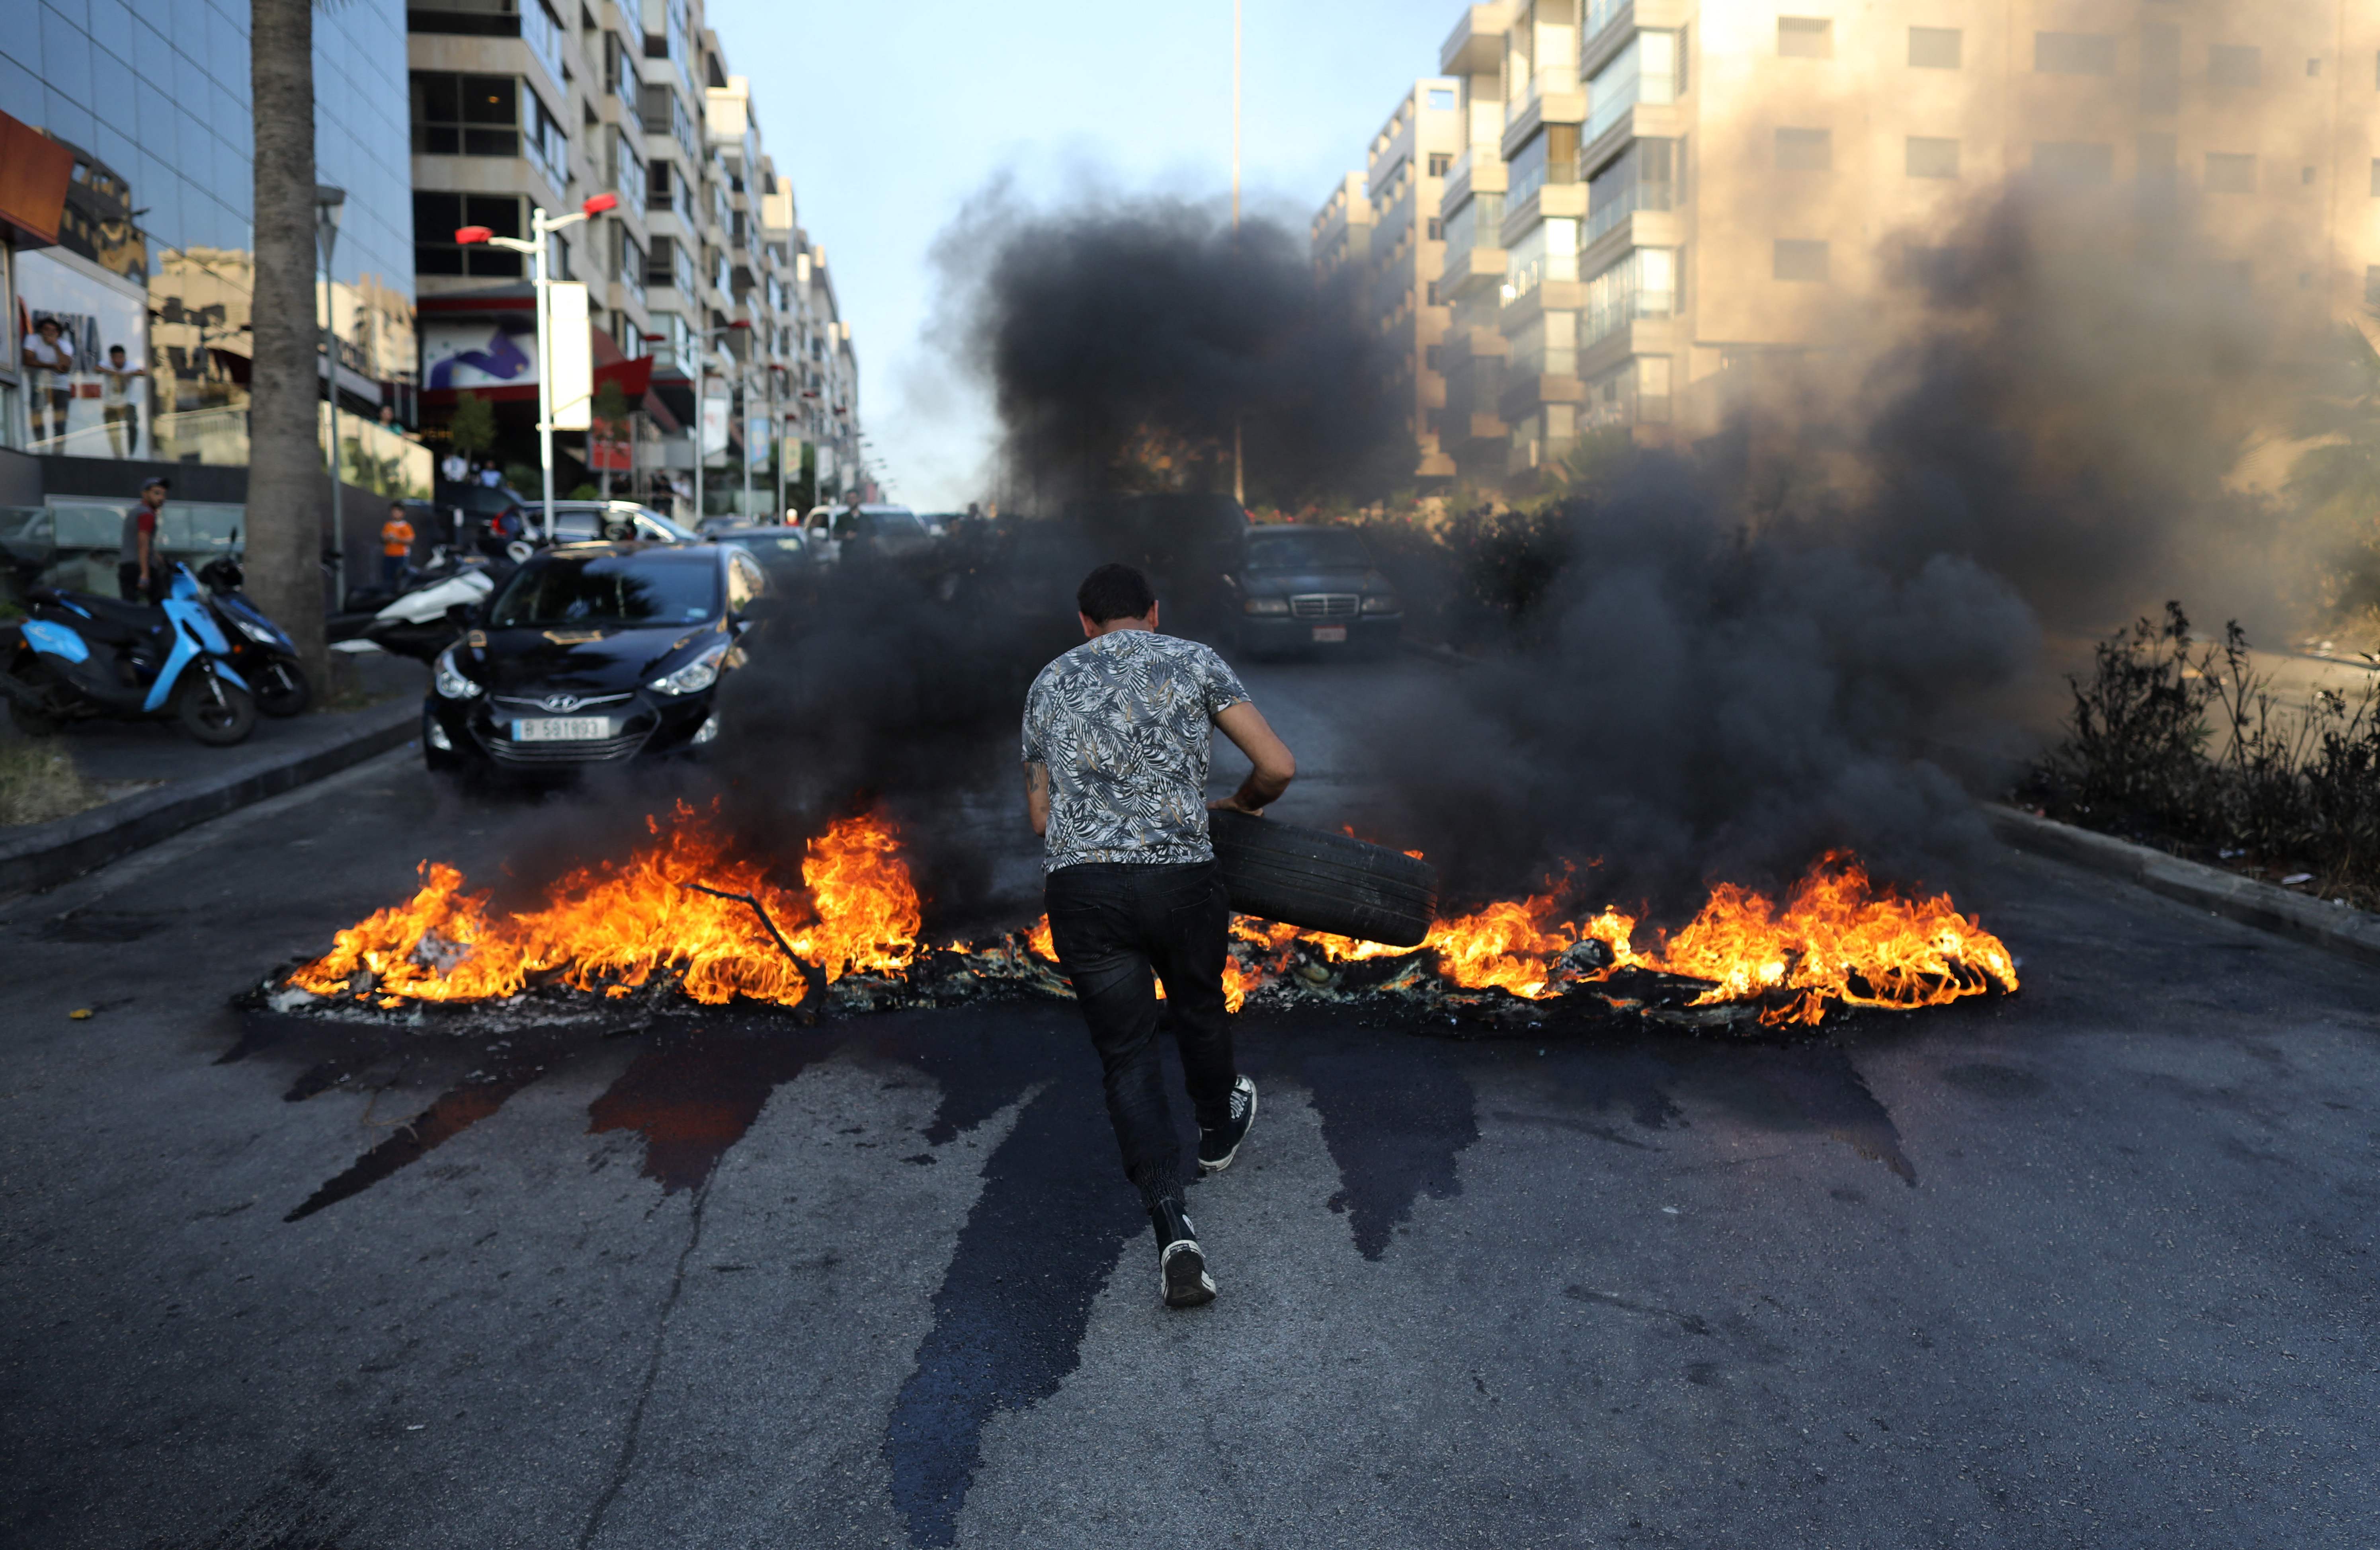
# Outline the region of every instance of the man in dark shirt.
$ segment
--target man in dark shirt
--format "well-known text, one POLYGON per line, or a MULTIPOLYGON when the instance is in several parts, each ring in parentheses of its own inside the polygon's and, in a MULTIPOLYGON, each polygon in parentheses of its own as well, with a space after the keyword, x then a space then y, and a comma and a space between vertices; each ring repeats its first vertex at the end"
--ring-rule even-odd
POLYGON ((1199 1130, 1199 1173, 1218 1173, 1232 1163, 1256 1116, 1256 1085, 1235 1069, 1221 980, 1230 911, 1207 829, 1209 805, 1257 814, 1281 795, 1294 776, 1294 761, 1224 661, 1205 645, 1157 634, 1159 606, 1146 578, 1132 567, 1111 563, 1093 572, 1077 591, 1078 612, 1087 641, 1046 666, 1028 692, 1022 735, 1029 818, 1045 842, 1046 898, 1055 950, 1073 986, 1103 1067, 1107 1102, 1128 1178, 1140 1193, 1157 1234, 1163 1300, 1173 1308, 1211 1302, 1217 1291, 1184 1205, 1181 1157, 1164 1090, 1157 1034, 1165 1027, 1176 1041, 1199 1130), (1211 731, 1218 726, 1251 759, 1252 770, 1234 796, 1210 805, 1205 796, 1211 731))
POLYGON ((158 518, 169 491, 168 480, 159 476, 145 482, 139 503, 125 515, 120 539, 118 572, 120 595, 124 600, 155 602, 164 595, 164 562, 156 546, 158 518))

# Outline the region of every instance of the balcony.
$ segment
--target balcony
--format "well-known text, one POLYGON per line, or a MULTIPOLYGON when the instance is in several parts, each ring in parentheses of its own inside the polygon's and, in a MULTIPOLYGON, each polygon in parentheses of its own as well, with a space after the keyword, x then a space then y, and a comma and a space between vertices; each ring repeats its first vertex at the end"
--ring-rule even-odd
POLYGON ((1506 8, 1501 3, 1470 6, 1441 45, 1439 56, 1439 74, 1472 76, 1494 74, 1501 66, 1508 26, 1506 8))
POLYGON ((1501 285, 1506 272, 1507 255, 1502 248, 1473 247, 1464 249, 1459 254, 1450 251, 1447 256, 1445 271, 1439 282, 1439 294, 1443 297, 1458 297, 1501 285))
POLYGON ((1582 125, 1588 117, 1588 98, 1580 82, 1561 72, 1563 89, 1552 89, 1559 83, 1546 79, 1555 72, 1543 72, 1531 84, 1531 96, 1512 117, 1501 137, 1500 156, 1508 163, 1546 125, 1582 125))

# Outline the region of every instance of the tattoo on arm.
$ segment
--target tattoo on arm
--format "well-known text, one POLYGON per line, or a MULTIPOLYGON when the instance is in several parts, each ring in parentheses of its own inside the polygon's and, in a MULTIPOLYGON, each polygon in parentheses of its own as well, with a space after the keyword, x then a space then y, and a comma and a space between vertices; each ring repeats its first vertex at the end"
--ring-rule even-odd
POLYGON ((1027 795, 1046 795, 1050 785, 1050 775, 1046 766, 1037 763, 1028 763, 1024 767, 1027 795))

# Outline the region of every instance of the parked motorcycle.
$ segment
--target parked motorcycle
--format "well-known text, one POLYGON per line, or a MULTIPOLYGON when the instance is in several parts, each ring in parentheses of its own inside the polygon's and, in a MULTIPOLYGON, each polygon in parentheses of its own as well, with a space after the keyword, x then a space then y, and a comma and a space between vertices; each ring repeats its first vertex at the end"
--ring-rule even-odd
POLYGON ((273 717, 291 717, 303 713, 310 706, 311 687, 303 672, 293 638, 243 593, 244 572, 238 560, 227 554, 209 561, 197 574, 206 589, 204 600, 231 647, 230 660, 251 685, 258 710, 273 717))
POLYGON ((414 584, 368 619, 344 632, 346 638, 365 640, 391 653, 426 661, 433 659, 461 636, 467 622, 533 549, 516 539, 503 562, 491 562, 475 555, 454 556, 442 550, 438 563, 408 577, 414 584))
POLYGON ((12 723, 26 735, 48 735, 68 721, 103 717, 172 719, 200 743, 222 747, 246 740, 255 725, 256 704, 249 687, 230 660, 231 648, 186 566, 175 563, 167 597, 156 607, 44 587, 27 593, 31 616, 16 628, 16 641, 0 662, 0 693, 7 697, 12 723))

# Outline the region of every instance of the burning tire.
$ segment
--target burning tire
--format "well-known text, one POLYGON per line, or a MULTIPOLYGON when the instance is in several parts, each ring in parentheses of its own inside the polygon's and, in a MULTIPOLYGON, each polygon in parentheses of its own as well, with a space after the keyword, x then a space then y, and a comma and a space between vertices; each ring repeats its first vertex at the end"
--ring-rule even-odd
POLYGON ((1424 860, 1344 835, 1288 825, 1228 810, 1209 814, 1212 842, 1232 908, 1239 913, 1294 926, 1401 947, 1420 946, 1434 922, 1439 891, 1435 871, 1424 860))

